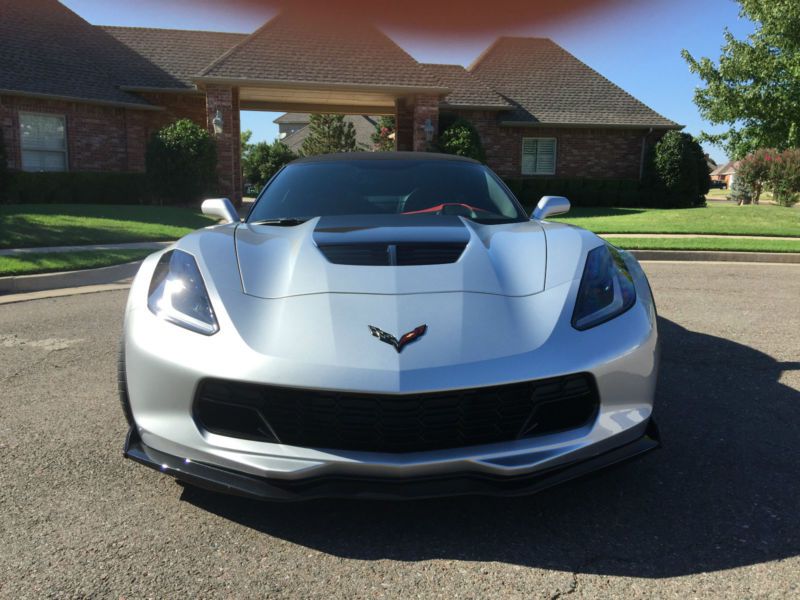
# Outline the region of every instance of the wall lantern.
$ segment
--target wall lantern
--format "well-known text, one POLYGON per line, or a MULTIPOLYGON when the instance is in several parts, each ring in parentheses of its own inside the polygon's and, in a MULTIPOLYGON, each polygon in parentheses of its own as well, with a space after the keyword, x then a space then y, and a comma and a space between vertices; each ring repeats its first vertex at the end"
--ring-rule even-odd
POLYGON ((212 122, 214 130, 215 135, 219 135, 223 133, 223 129, 224 123, 222 112, 220 109, 216 109, 216 114, 212 122))
POLYGON ((435 130, 430 118, 427 118, 422 128, 425 135, 426 142, 431 143, 433 139, 434 132, 435 130))

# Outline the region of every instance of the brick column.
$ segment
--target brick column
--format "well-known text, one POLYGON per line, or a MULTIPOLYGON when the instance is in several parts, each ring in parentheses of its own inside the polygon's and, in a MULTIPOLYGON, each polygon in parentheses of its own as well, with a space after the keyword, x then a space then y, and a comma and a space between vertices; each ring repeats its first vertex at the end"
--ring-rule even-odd
POLYGON ((414 118, 413 105, 404 99, 399 99, 396 101, 395 120, 396 125, 395 138, 395 149, 399 151, 412 151, 414 138, 413 129, 414 118))
POLYGON ((415 98, 413 113, 413 150, 421 152, 430 151, 432 146, 436 141, 438 130, 439 106, 439 100, 438 96, 424 96, 420 95, 415 98), (432 140, 429 144, 426 139, 425 126, 428 119, 433 129, 433 136, 432 140))
POLYGON ((14 170, 21 169, 21 154, 19 144, 19 125, 16 111, 11 107, 5 105, 3 97, 0 97, 0 135, 4 137, 6 155, 9 169, 14 170))
POLYGON ((240 117, 238 88, 216 85, 206 85, 206 110, 208 130, 214 135, 217 143, 219 194, 229 198, 237 206, 241 205, 242 197, 242 186, 240 156, 240 117), (223 121, 223 132, 215 135, 213 123, 219 110, 223 121))

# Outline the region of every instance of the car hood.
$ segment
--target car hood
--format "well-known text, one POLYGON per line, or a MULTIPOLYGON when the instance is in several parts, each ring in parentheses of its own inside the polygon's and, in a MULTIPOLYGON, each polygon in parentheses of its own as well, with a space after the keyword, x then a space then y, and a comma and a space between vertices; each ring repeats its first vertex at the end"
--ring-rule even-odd
POLYGON ((325 293, 372 294, 413 294, 455 292, 470 292, 510 296, 528 296, 544 290, 547 255, 545 236, 541 225, 534 221, 486 226, 457 216, 352 216, 315 218, 297 226, 279 226, 244 224, 237 226, 235 234, 236 254, 244 293, 261 298, 276 298, 325 293), (388 266, 355 264, 351 253, 331 260, 327 248, 334 246, 351 250, 361 256, 366 249, 421 245, 444 244, 451 248, 465 246, 456 261, 439 264, 388 266))

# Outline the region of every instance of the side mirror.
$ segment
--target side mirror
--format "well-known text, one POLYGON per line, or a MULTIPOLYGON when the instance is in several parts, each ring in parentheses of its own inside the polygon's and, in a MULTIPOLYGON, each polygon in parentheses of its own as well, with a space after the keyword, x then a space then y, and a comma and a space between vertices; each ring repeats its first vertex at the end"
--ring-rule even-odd
POLYGON ((221 218, 226 223, 231 223, 240 221, 237 211, 231 202, 228 198, 216 198, 204 200, 201 206, 201 210, 204 215, 221 218))
POLYGON ((532 214, 532 218, 540 220, 546 219, 547 217, 566 213, 569 211, 571 206, 569 201, 566 197, 554 196, 545 196, 541 198, 532 214))

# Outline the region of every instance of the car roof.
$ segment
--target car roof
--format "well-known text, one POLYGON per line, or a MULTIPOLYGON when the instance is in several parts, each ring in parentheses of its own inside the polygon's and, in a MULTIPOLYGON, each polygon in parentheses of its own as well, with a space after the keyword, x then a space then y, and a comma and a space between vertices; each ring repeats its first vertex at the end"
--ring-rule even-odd
POLYGON ((396 151, 394 152, 345 152, 304 157, 292 161, 293 164, 319 162, 347 162, 359 160, 370 160, 374 161, 383 160, 446 161, 453 161, 480 164, 479 162, 473 159, 456 155, 439 153, 403 151, 396 151))

